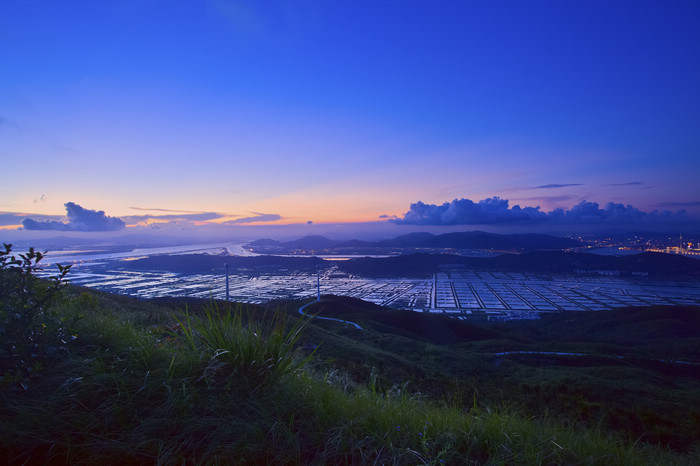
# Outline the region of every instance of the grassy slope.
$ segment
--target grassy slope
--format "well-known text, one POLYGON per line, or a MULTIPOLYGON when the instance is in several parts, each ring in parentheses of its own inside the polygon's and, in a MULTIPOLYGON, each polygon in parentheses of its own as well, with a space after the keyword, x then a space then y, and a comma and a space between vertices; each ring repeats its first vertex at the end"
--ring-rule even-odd
POLYGON ((698 366, 663 363, 655 359, 682 360, 700 362, 700 309, 695 307, 634 308, 592 313, 564 313, 550 315, 541 320, 483 324, 468 323, 440 316, 384 309, 352 298, 328 297, 314 308, 320 315, 356 321, 367 330, 359 331, 339 323, 318 321, 316 325, 334 329, 332 336, 315 335, 312 328, 307 334, 322 342, 317 353, 319 359, 325 358, 362 380, 374 371, 384 387, 409 381, 412 389, 440 399, 471 401, 475 392, 484 406, 507 406, 526 416, 539 416, 544 413, 560 422, 613 431, 626 437, 685 451, 696 449, 700 431, 700 372, 698 366), (589 357, 530 355, 497 356, 492 354, 506 351, 532 351, 586 353, 589 357))
MULTIPOLYGON (((189 333, 187 325, 171 334, 164 327, 187 322, 182 306, 144 302, 124 297, 91 293, 73 296, 57 310, 64 315, 83 314, 68 354, 56 356, 35 379, 27 392, 6 386, 0 394, 0 453, 7 462, 94 463, 225 463, 362 464, 366 463, 411 464, 518 463, 657 464, 698 462, 698 452, 677 454, 643 443, 632 444, 605 426, 596 429, 571 418, 572 414, 538 411, 553 390, 568 386, 573 392, 581 381, 581 368, 503 358, 495 360, 482 354, 491 348, 532 344, 533 335, 513 335, 508 328, 476 326, 376 308, 347 299, 327 298, 322 314, 361 319, 365 332, 342 324, 315 320, 307 324, 300 345, 320 345, 303 371, 275 371, 276 362, 266 356, 257 359, 271 362, 256 372, 244 371, 252 362, 237 366, 237 359, 224 359, 244 352, 238 342, 249 339, 258 312, 246 322, 226 324, 232 346, 226 355, 189 333), (497 400, 501 397, 514 397, 505 404, 497 400)), ((260 329, 260 337, 251 340, 261 355, 268 350, 275 336, 260 329)), ((668 382, 685 394, 696 380, 680 378, 668 382)), ((222 321, 204 318, 199 329, 222 329, 222 321)), ((288 307, 288 325, 296 322, 296 303, 288 307)), ((593 373, 587 376, 596 380, 607 380, 604 373, 593 373)), ((203 315, 197 305, 189 305, 192 316, 203 315)), ((651 379, 667 380, 646 367, 651 379)), ((603 371, 607 368, 595 366, 582 369, 603 371)))

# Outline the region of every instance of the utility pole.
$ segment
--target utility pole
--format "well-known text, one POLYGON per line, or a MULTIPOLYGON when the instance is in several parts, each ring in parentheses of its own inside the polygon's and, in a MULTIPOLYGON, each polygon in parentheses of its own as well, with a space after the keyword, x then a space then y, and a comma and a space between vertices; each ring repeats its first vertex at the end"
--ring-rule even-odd
POLYGON ((320 266, 317 266, 317 301, 320 301, 320 266))
POLYGON ((226 285, 226 301, 229 302, 229 270, 227 262, 225 265, 226 285))

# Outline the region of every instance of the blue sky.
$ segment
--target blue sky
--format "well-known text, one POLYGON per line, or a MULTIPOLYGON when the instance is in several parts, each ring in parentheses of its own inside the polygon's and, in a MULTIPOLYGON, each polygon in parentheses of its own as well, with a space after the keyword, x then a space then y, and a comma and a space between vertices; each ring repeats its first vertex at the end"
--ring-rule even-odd
POLYGON ((400 230, 445 223, 471 229, 486 216, 452 206, 509 204, 493 224, 523 226, 512 208, 531 208, 576 226, 579 213, 596 204, 588 221, 632 221, 642 226, 657 223, 689 224, 700 217, 700 85, 700 4, 693 1, 437 1, 120 1, 69 1, 6 2, 0 9, 0 157, 5 175, 0 190, 0 228, 16 229, 24 218, 73 226, 66 203, 122 219, 126 229, 237 228, 254 225, 302 225, 344 224, 400 230), (416 205, 432 206, 431 214, 420 217, 416 205), (435 215, 442 208, 459 216, 435 215))

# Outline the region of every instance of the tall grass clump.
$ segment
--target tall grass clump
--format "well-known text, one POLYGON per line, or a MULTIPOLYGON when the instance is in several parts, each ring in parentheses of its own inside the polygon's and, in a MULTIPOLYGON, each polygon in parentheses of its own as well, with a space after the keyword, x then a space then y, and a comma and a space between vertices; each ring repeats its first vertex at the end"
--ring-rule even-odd
POLYGON ((210 387, 229 389, 239 387, 250 393, 254 393, 262 388, 275 386, 283 377, 301 370, 312 356, 303 356, 297 344, 307 320, 298 319, 293 323, 289 323, 285 313, 265 311, 262 315, 257 315, 258 311, 238 304, 234 306, 228 305, 223 309, 214 300, 205 306, 203 315, 193 315, 186 310, 184 318, 177 321, 185 345, 208 361, 201 376, 210 387))

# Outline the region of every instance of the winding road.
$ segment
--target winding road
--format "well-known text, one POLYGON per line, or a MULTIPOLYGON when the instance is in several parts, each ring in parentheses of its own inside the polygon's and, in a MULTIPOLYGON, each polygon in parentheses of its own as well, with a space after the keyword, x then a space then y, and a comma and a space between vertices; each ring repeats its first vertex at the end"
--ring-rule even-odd
POLYGON ((335 321, 351 325, 360 330, 363 330, 363 328, 354 322, 333 318, 314 316, 305 313, 304 310, 309 306, 319 301, 314 301, 304 305, 299 308, 299 313, 304 316, 312 318, 320 319, 324 320, 335 321))

